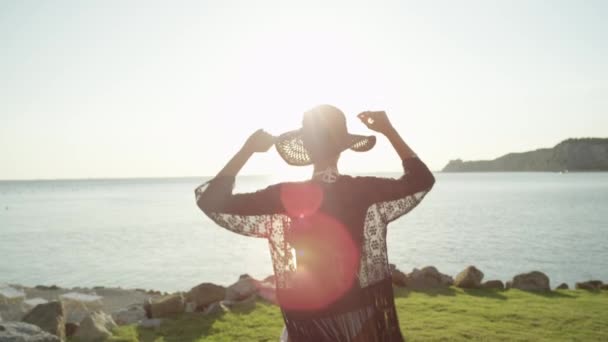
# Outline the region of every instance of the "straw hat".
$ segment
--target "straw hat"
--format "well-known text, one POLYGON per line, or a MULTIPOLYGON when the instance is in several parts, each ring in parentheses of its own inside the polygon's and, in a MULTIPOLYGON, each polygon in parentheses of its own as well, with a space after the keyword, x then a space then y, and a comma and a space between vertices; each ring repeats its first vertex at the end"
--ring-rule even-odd
POLYGON ((347 131, 345 115, 336 107, 329 105, 319 105, 304 113, 301 128, 281 134, 274 143, 279 154, 289 165, 300 166, 309 165, 317 161, 323 160, 337 156, 344 150, 349 149, 359 152, 369 151, 376 143, 376 137, 352 134, 347 131))

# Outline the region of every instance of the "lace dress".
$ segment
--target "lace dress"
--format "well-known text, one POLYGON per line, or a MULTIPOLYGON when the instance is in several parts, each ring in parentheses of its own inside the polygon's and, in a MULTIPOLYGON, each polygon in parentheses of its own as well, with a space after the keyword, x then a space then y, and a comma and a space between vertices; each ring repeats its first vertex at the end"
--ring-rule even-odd
POLYGON ((219 225, 236 233, 268 240, 275 275, 277 295, 290 341, 403 341, 395 309, 390 269, 387 255, 386 234, 387 224, 407 213, 418 205, 434 184, 434 177, 422 161, 415 157, 402 161, 404 173, 400 179, 340 175, 329 183, 316 180, 280 183, 252 193, 232 194, 235 177, 218 177, 195 189, 197 204, 206 215, 219 225))

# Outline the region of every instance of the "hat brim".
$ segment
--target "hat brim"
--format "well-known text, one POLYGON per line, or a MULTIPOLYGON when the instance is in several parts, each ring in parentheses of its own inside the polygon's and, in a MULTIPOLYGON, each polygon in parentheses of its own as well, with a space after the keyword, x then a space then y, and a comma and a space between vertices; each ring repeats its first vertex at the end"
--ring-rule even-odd
MULTIPOLYGON (((298 129, 281 134, 276 140, 275 143, 276 150, 286 163, 295 166, 304 166, 314 164, 309 152, 304 145, 303 140, 303 133, 301 129, 298 129)), ((358 152, 363 152, 368 151, 374 147, 376 142, 376 136, 366 136, 347 133, 344 139, 336 146, 338 153, 348 149, 358 152)))

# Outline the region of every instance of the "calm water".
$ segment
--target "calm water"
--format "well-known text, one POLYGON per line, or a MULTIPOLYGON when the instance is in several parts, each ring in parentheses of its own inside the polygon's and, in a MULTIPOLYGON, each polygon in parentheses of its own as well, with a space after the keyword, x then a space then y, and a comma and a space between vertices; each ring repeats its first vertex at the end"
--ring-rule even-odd
MULTIPOLYGON (((152 288, 169 291, 185 290, 204 281, 228 285, 244 272, 261 278, 273 272, 265 240, 240 236, 215 226, 195 207, 193 189, 202 179, 174 179, 99 180, 0 182, 0 283, 55 284, 67 287, 96 285, 152 288)), ((516 273, 537 269, 549 274, 552 286, 593 278, 608 281, 608 173, 477 173, 473 174, 436 174, 437 182, 434 189, 417 209, 389 226, 389 259, 403 270, 434 264, 442 272, 454 275, 470 263, 479 267, 489 279, 509 280, 516 273)), ((244 177, 237 180, 237 190, 249 191, 269 184, 269 178, 244 177)))

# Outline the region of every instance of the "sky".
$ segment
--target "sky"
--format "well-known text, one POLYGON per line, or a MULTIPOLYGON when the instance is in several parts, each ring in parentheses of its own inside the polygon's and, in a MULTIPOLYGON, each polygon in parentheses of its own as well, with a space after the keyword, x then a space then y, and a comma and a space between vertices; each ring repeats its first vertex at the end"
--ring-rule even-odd
MULTIPOLYGON (((275 135, 300 126, 302 113, 319 104, 333 104, 345 112, 351 133, 371 134, 355 117, 358 112, 383 109, 406 141, 433 170, 439 170, 451 159, 493 159, 504 154, 552 146, 569 137, 608 137, 608 1, 355 1, 93 1, 55 1, 1 0, 0 6, 0 179, 36 179, 198 176, 214 175, 246 140, 247 136, 260 127, 275 135)), ((400 162, 385 138, 380 137, 377 146, 367 153, 344 152, 339 165, 343 173, 399 171, 400 162)), ((253 157, 241 173, 279 175, 312 171, 287 166, 274 150, 253 157)))

